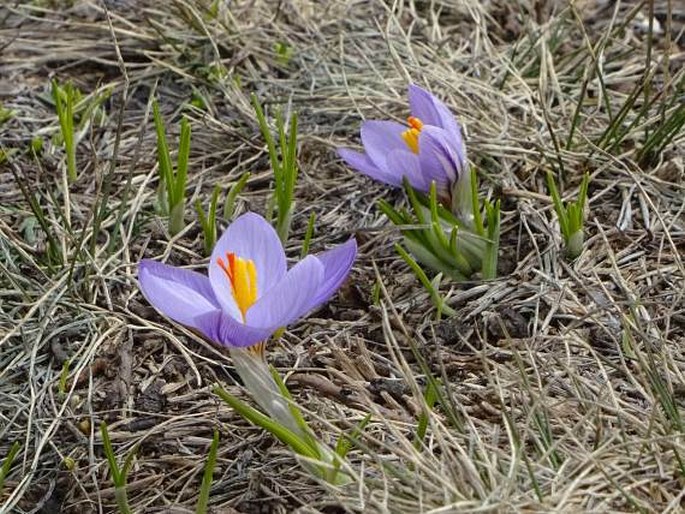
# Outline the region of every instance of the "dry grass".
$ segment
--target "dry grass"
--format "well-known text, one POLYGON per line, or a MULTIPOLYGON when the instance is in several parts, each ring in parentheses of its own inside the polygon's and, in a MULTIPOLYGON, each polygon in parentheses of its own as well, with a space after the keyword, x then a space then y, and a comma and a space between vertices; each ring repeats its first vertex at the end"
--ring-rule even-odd
POLYGON ((18 439, 23 447, 5 484, 2 512, 112 512, 115 502, 97 425, 106 419, 119 457, 138 446, 128 494, 135 512, 193 512, 213 428, 220 429, 222 441, 210 500, 215 512, 626 512, 680 512, 685 501, 685 224, 683 130, 661 149, 658 128, 683 109, 685 12, 675 2, 530 1, 342 2, 219 2, 218 16, 208 16, 209 1, 177 0, 169 4, 133 0, 81 1, 5 2, 0 9, 0 102, 14 115, 0 126, 2 150, 13 155, 0 166, 0 459, 18 439), (372 420, 351 456, 355 483, 337 490, 309 479, 281 444, 242 420, 210 392, 217 381, 239 393, 226 353, 159 317, 142 299, 135 280, 136 262, 145 255, 179 265, 203 265, 201 233, 196 222, 171 240, 153 209, 157 181, 150 97, 158 97, 166 119, 192 118, 190 195, 207 203, 213 185, 226 186, 247 170, 253 173, 238 209, 264 212, 270 181, 268 162, 248 100, 252 90, 269 104, 288 102, 301 118, 300 178, 289 256, 297 257, 310 213, 318 214, 313 252, 356 235, 362 249, 351 280, 331 303, 292 328, 270 350, 270 359, 283 374, 320 435, 329 441, 371 412, 372 420), (428 86, 451 106, 467 130, 470 158, 479 171, 483 193, 503 199, 501 278, 493 283, 444 284, 442 291, 458 316, 437 322, 428 295, 391 248, 398 236, 373 206, 378 198, 402 198, 343 167, 331 148, 356 140, 361 117, 406 116, 405 89, 409 80, 428 86), (49 77, 72 80, 86 94, 112 88, 104 121, 92 124, 78 145, 79 180, 65 188, 62 149, 50 142, 59 125, 49 101, 49 77), (585 171, 591 172, 587 249, 575 263, 565 263, 543 176, 551 168, 571 196, 585 171), (444 401, 430 415, 425 446, 413 446, 427 370, 447 383, 444 401), (26 150, 34 135, 45 139, 44 153, 36 159, 26 150), (41 208, 46 224, 41 228, 20 183, 41 208), (189 106, 193 93, 205 99, 205 111, 189 106), (278 43, 293 49, 289 60, 275 54, 278 43), (70 370, 62 393, 59 379, 66 359, 70 370), (381 301, 374 304, 371 290, 381 282, 381 301))

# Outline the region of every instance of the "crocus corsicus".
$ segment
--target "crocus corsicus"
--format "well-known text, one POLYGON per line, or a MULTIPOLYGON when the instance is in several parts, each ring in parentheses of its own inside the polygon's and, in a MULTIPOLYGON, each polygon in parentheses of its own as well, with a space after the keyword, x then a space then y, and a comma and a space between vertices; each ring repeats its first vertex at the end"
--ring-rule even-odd
POLYGON ((401 186, 403 177, 407 178, 411 186, 419 191, 428 192, 432 181, 436 183, 438 193, 443 201, 452 198, 454 186, 466 174, 467 168, 466 149, 459 124, 444 103, 427 91, 411 83, 408 89, 409 104, 411 114, 406 125, 393 121, 384 121, 372 120, 364 122, 361 129, 361 138, 365 153, 361 153, 348 149, 339 149, 339 156, 350 166, 372 178, 394 186, 401 186))
POLYGON ((140 261, 138 278, 143 295, 159 311, 174 320, 198 331, 211 340, 228 347, 248 347, 263 342, 278 329, 291 323, 327 300, 335 293, 347 276, 356 256, 357 247, 354 239, 320 254, 307 256, 288 271, 284 250, 276 232, 266 220, 257 214, 247 213, 236 219, 227 229, 217 243, 212 253, 207 276, 150 260, 140 261))

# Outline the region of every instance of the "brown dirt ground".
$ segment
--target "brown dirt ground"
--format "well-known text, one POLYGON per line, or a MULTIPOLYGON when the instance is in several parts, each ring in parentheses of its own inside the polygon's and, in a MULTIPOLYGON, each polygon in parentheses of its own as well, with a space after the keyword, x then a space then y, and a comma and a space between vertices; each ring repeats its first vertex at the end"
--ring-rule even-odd
POLYGON ((134 0, 5 2, 0 7, 0 101, 13 115, 0 125, 0 143, 6 159, 0 165, 0 459, 15 440, 23 446, 4 484, 2 512, 112 512, 117 507, 97 425, 106 420, 119 459, 137 448, 127 490, 134 512, 193 512, 213 429, 220 430, 221 443, 210 501, 212 512, 679 512, 685 491, 685 269, 685 186, 682 120, 669 143, 645 152, 650 137, 683 113, 685 11, 675 2, 548 1, 320 2, 302 0, 223 2, 177 0, 167 3, 134 0), (225 352, 156 314, 137 290, 136 263, 143 257, 203 268, 201 231, 191 205, 197 197, 206 205, 214 185, 226 188, 247 170, 252 174, 237 211, 266 211, 271 182, 268 159, 248 98, 254 90, 271 114, 278 104, 299 112, 301 172, 288 256, 297 259, 310 213, 317 213, 314 253, 355 235, 361 251, 349 281, 329 304, 293 326, 269 348, 269 361, 281 372, 318 435, 330 443, 371 412, 373 418, 349 458, 355 477, 351 485, 338 488, 312 480, 280 442, 243 420, 210 391, 217 382, 246 399, 225 352), (466 130, 470 160, 479 172, 482 194, 503 200, 500 278, 490 283, 442 283, 441 292, 458 315, 438 321, 428 295, 391 246, 400 236, 374 206, 379 197, 400 204, 403 197, 345 168, 334 153, 335 146, 356 144, 362 118, 406 117, 405 88, 410 79, 431 89, 452 108, 466 130), (150 98, 157 97, 175 139, 182 114, 190 118, 193 130, 186 230, 172 239, 154 208, 157 180, 150 98), (111 90, 100 117, 85 126, 77 148, 79 180, 66 186, 63 150, 54 138, 59 126, 50 97, 50 78, 73 81, 86 95, 111 90), (564 261, 558 227, 543 180, 548 169, 560 178, 565 197, 573 198, 583 172, 591 173, 586 250, 575 263, 564 261), (442 378, 449 401, 432 411, 424 447, 412 446, 427 369, 442 378), (48 233, 66 265, 50 265, 48 233), (26 150, 35 136, 45 141, 39 157, 26 150), (43 229, 27 198, 34 198, 47 220, 43 229), (61 371, 69 360, 65 392, 59 392, 61 371), (381 301, 373 301, 374 286, 382 281, 381 301), (93 220, 102 207, 102 222, 96 232, 93 220), (291 56, 278 55, 277 46, 293 50, 291 56), (203 98, 204 108, 191 106, 192 98, 203 98))

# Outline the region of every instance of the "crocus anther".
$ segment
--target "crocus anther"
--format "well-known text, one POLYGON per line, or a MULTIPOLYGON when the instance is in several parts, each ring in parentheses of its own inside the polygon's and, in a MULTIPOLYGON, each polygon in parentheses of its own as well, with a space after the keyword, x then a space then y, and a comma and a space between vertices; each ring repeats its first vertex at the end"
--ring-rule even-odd
POLYGON ((423 122, 417 117, 409 116, 407 121, 410 128, 405 131, 401 134, 402 138, 413 153, 418 154, 419 150, 418 141, 419 135, 423 126, 423 122))
POLYGON ((226 261, 220 257, 217 258, 217 264, 225 273, 231 285, 231 292, 242 315, 243 322, 245 322, 247 310, 257 301, 257 271, 253 260, 240 258, 234 253, 226 252, 226 261))

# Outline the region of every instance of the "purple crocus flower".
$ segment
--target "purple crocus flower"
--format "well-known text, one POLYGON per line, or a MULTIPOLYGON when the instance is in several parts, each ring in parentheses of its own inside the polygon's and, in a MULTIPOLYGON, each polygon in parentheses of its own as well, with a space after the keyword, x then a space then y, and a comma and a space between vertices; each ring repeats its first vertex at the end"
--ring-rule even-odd
POLYGON ((408 119, 408 126, 392 121, 383 121, 373 120, 364 122, 361 129, 361 138, 365 153, 361 153, 348 149, 338 149, 339 155, 349 166, 372 178, 393 186, 401 186, 403 177, 407 177, 412 187, 423 192, 429 192, 431 182, 435 181, 438 192, 443 201, 451 198, 453 187, 466 173, 467 167, 466 150, 459 124, 444 103, 427 91, 411 83, 408 88, 408 93, 411 115, 408 119))
POLYGON ((354 238, 324 253, 307 256, 288 271, 283 247, 274 229, 265 219, 255 213, 247 213, 236 219, 227 229, 217 243, 212 253, 207 276, 193 271, 177 268, 150 260, 140 261, 138 278, 143 295, 159 311, 175 321, 198 331, 211 340, 228 347, 248 347, 264 341, 279 328, 286 326, 329 299, 346 279, 356 256, 357 248, 354 238))

